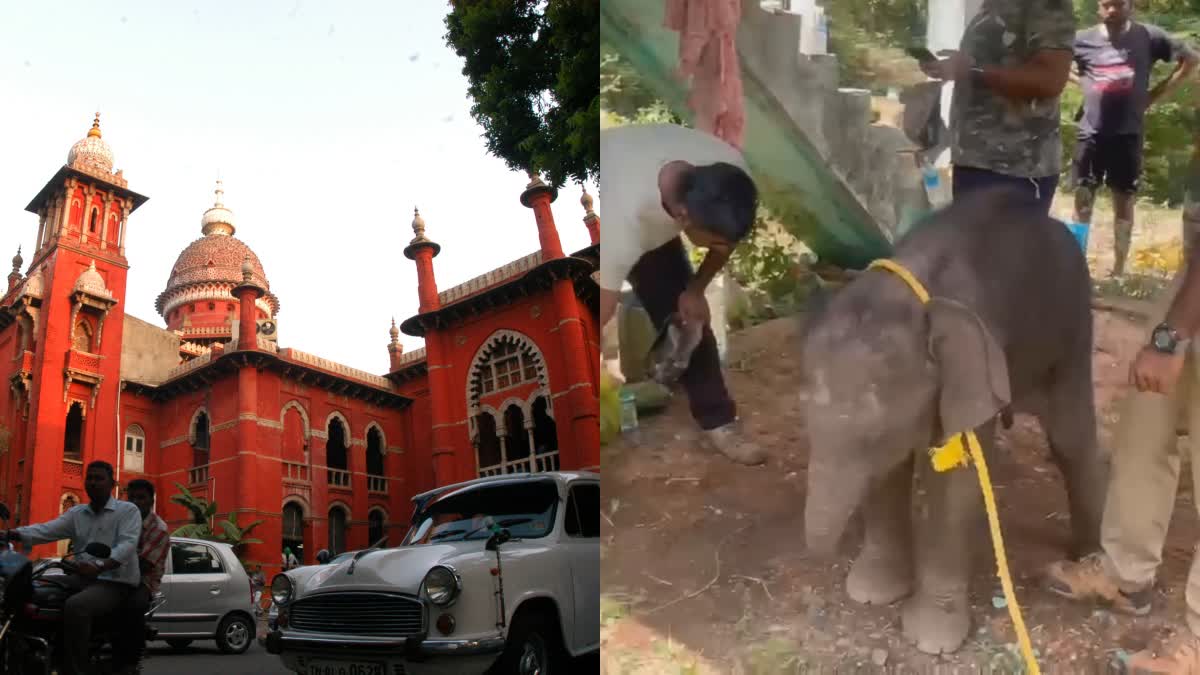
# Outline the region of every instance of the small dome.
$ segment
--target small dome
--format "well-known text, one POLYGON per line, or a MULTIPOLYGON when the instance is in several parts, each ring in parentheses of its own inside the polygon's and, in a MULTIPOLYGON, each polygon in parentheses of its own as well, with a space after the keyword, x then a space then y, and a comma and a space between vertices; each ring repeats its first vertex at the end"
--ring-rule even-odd
POLYGON ((27 278, 21 291, 23 295, 39 298, 43 298, 44 288, 44 279, 40 266, 27 278))
POLYGON ((391 322, 391 326, 389 332, 392 342, 397 342, 399 335, 399 330, 397 326, 393 317, 391 322))
POLYGON ((17 254, 13 257, 12 261, 13 269, 15 270, 19 270, 23 263, 23 259, 21 255, 21 247, 19 246, 17 254))
POLYGON ((99 124, 99 113, 97 113, 92 127, 88 132, 87 136, 74 144, 68 154, 67 164, 74 168, 86 167, 102 171, 106 173, 112 173, 114 162, 113 152, 106 142, 102 140, 99 124))
POLYGON ((202 234, 207 235, 211 234, 218 235, 233 235, 236 231, 233 213, 223 205, 223 185, 221 180, 217 180, 214 205, 205 212, 202 217, 202 234))
POLYGON ((74 286, 74 292, 82 291, 95 296, 104 297, 111 297, 111 294, 107 288, 102 277, 97 270, 93 259, 87 270, 80 274, 74 286))
POLYGON ((584 209, 586 215, 590 215, 594 213, 593 208, 594 205, 592 196, 587 191, 584 185, 580 202, 584 209))

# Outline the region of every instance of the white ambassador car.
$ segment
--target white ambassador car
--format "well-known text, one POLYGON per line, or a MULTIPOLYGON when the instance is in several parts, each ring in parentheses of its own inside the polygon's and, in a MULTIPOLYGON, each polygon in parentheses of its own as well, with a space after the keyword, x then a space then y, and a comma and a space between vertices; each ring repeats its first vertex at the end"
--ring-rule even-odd
POLYGON ((447 486, 416 496, 411 528, 398 548, 365 550, 338 564, 300 568, 275 576, 271 591, 280 610, 276 625, 263 640, 269 652, 279 655, 287 668, 302 675, 396 675, 510 673, 550 675, 567 670, 567 659, 599 650, 599 520, 600 476, 589 472, 550 472, 489 477, 447 486))

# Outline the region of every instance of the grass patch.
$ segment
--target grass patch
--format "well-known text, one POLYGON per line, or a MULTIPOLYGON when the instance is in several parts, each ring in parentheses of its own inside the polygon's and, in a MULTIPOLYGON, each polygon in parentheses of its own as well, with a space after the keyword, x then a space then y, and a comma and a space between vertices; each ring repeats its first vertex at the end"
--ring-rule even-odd
POLYGON ((804 672, 807 663, 799 646, 793 641, 781 638, 773 638, 750 646, 748 652, 746 662, 747 666, 746 675, 769 675, 799 673, 804 672))

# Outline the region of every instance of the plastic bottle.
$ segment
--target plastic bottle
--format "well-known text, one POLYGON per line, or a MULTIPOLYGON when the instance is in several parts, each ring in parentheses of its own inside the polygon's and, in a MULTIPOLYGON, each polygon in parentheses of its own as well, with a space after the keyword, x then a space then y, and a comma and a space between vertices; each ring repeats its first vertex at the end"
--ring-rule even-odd
POLYGON ((922 162, 922 176, 925 189, 931 208, 938 209, 948 204, 951 200, 945 182, 943 181, 939 170, 926 160, 922 162))
POLYGON ((1085 222, 1068 222, 1066 226, 1075 238, 1085 256, 1087 253, 1087 247, 1090 229, 1090 224, 1085 222))
POLYGON ((620 425, 622 433, 628 433, 637 430, 638 426, 638 422, 636 404, 636 397, 634 393, 627 389, 622 389, 620 393, 621 419, 620 425))

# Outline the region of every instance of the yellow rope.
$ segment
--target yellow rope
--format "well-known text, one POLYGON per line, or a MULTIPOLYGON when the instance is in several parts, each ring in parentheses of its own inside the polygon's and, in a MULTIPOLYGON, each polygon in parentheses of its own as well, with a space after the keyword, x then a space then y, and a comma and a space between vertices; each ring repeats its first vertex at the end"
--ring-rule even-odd
MULTIPOLYGON (((968 454, 975 465, 986 509, 997 568, 1010 616, 1013 622, 1019 645, 1029 675, 1041 675, 1016 597, 1009 570, 993 491, 987 466, 975 432, 969 430, 960 434, 953 434, 944 445, 930 450, 930 460, 936 472, 942 472, 967 465, 968 454)), ((880 259, 872 262, 868 267, 888 270, 903 280, 920 300, 924 304, 929 302, 930 294, 909 270, 894 260, 880 259)))

